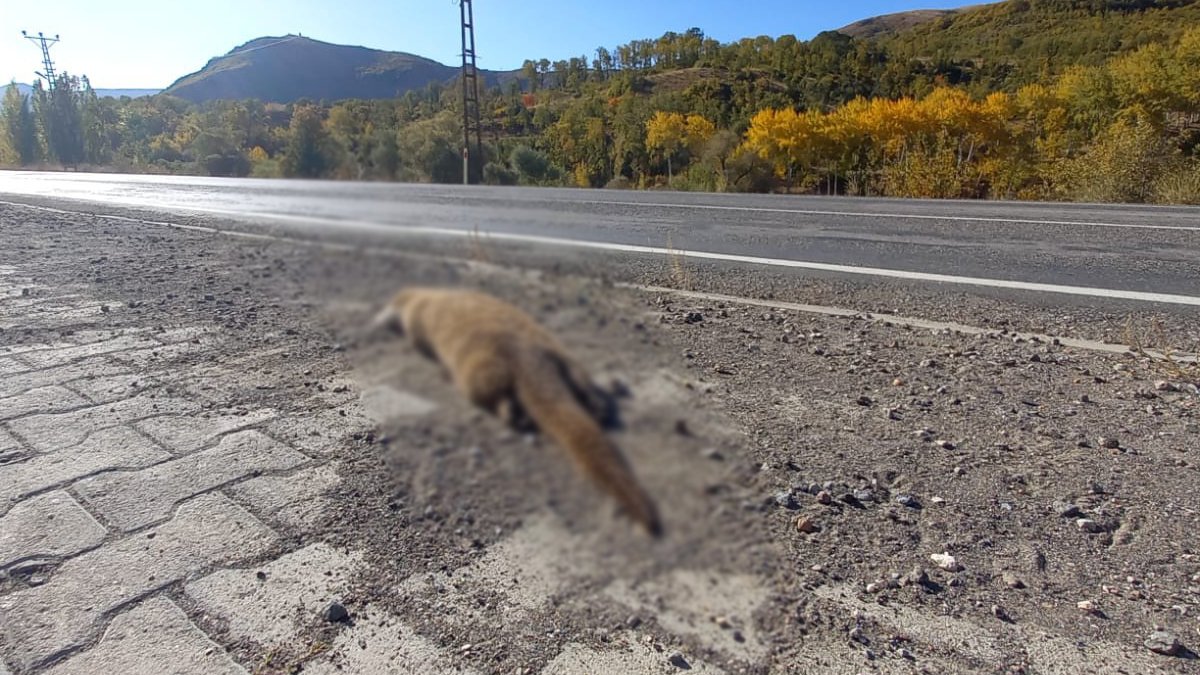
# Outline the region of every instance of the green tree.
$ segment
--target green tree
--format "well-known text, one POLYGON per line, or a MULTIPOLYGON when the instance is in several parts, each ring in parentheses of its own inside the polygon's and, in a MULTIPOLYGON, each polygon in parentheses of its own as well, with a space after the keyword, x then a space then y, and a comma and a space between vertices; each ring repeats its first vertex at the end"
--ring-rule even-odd
POLYGON ((8 144, 15 156, 15 161, 23 166, 34 163, 38 157, 37 130, 29 97, 20 93, 14 82, 7 87, 2 106, 2 111, 4 122, 4 134, 8 144))
POLYGON ((305 177, 312 178, 323 176, 333 165, 331 141, 323 123, 321 107, 310 104, 299 104, 294 108, 289 128, 287 145, 281 167, 285 176, 305 177))
POLYGON ((57 80, 54 88, 50 91, 43 90, 40 82, 35 86, 34 102, 38 120, 49 156, 65 166, 75 167, 85 159, 85 148, 81 104, 80 81, 64 72, 57 80))

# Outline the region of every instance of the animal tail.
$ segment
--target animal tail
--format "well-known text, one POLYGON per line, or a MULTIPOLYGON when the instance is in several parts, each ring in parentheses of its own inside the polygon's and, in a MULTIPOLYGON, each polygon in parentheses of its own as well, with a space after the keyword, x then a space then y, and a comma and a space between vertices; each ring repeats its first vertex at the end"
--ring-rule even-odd
POLYGON ((624 511, 654 537, 662 535, 662 525, 654 502, 641 487, 620 451, 605 434, 597 422, 579 403, 574 392, 565 380, 559 363, 552 355, 535 348, 517 348, 515 356, 515 393, 525 410, 536 423, 539 429, 567 451, 579 470, 618 501, 624 511))

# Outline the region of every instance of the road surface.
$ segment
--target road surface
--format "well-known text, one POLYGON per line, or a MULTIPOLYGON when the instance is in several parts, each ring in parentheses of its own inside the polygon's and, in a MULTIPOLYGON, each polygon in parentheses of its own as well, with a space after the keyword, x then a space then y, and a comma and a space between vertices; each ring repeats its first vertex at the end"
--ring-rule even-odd
POLYGON ((0 172, 0 197, 51 197, 180 213, 195 213, 337 231, 349 239, 362 230, 443 236, 477 229, 494 237, 545 245, 586 242, 593 247, 640 252, 684 251, 693 256, 830 273, 904 279, 916 283, 944 283, 1028 292, 1115 298, 1173 306, 1200 306, 1200 209, 1189 207, 978 202, 521 188, 27 172, 0 172))

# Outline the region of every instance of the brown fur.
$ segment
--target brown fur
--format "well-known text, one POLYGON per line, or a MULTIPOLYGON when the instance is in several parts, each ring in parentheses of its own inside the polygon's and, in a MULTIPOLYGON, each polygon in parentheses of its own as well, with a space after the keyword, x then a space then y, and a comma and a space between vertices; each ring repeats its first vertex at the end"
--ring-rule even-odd
POLYGON ((373 325, 390 324, 407 334, 414 346, 446 367, 457 389, 473 404, 493 412, 515 428, 535 426, 566 450, 581 472, 616 499, 625 512, 656 537, 662 527, 654 504, 637 481, 623 455, 601 428, 614 419, 615 407, 610 396, 594 384, 587 372, 568 355, 564 347, 526 312, 487 294, 464 290, 431 288, 408 288, 400 291, 377 317, 373 325))

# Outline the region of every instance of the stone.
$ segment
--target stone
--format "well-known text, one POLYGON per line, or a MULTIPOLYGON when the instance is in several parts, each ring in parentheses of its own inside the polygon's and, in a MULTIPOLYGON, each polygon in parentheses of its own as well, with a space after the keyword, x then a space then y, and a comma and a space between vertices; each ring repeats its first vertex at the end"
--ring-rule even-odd
POLYGON ((913 496, 909 494, 901 494, 896 497, 897 503, 909 508, 920 509, 922 504, 913 496))
POLYGON ((322 619, 329 623, 341 623, 348 622, 350 618, 348 610, 339 602, 334 601, 328 604, 321 613, 322 619))
POLYGON ((957 572, 963 569, 961 564, 957 561, 955 557, 947 553, 936 553, 930 555, 930 559, 941 569, 951 572, 957 572))
POLYGON ((795 521, 796 530, 808 534, 814 533, 820 530, 820 526, 811 518, 806 516, 800 516, 795 521))
POLYGON ((673 666, 680 669, 689 670, 691 669, 691 665, 687 660, 682 653, 677 651, 672 653, 668 656, 668 662, 673 666))
POLYGON ((1075 504, 1067 502, 1056 502, 1052 505, 1054 510, 1060 517, 1067 518, 1075 518, 1082 515, 1082 511, 1075 504))
POLYGON ((1001 574, 1001 579, 1005 586, 1012 589, 1023 589, 1026 585, 1023 580, 1014 573, 1010 571, 1007 571, 1001 574))
POLYGON ((1177 656, 1183 652, 1183 646, 1175 636, 1171 633, 1166 631, 1156 630, 1143 643, 1145 647, 1151 651, 1162 655, 1171 656, 1177 656))
POLYGON ((133 530, 169 517, 171 510, 177 502, 245 476, 265 471, 289 469, 308 461, 307 457, 257 431, 243 431, 223 437, 217 446, 137 471, 106 474, 86 478, 76 483, 75 488, 81 497, 110 523, 126 531, 133 530))
POLYGON ((17 503, 7 514, 0 518, 0 569, 16 561, 39 556, 66 557, 97 545, 105 538, 106 530, 65 491, 57 490, 17 503))
POLYGON ((232 564, 259 556, 277 542, 276 534, 219 493, 203 494, 180 506, 174 518, 156 529, 153 539, 141 535, 123 538, 67 560, 56 570, 50 583, 0 596, 0 634, 19 670, 29 669, 53 655, 90 641, 109 612, 132 600, 179 581, 199 571, 220 564, 232 564))
POLYGON ((218 645, 193 624, 179 607, 165 597, 153 597, 114 618, 97 645, 45 671, 45 675, 92 675, 100 673, 149 673, 166 672, 166 664, 171 664, 169 671, 172 675, 245 675, 246 671, 240 666, 218 645))
POLYGON ((824 505, 828 505, 833 502, 833 498, 831 493, 825 490, 820 490, 816 495, 817 501, 824 505))
POLYGON ((1106 449, 1120 449, 1120 440, 1114 437, 1099 437, 1098 442, 1099 446, 1106 449))

